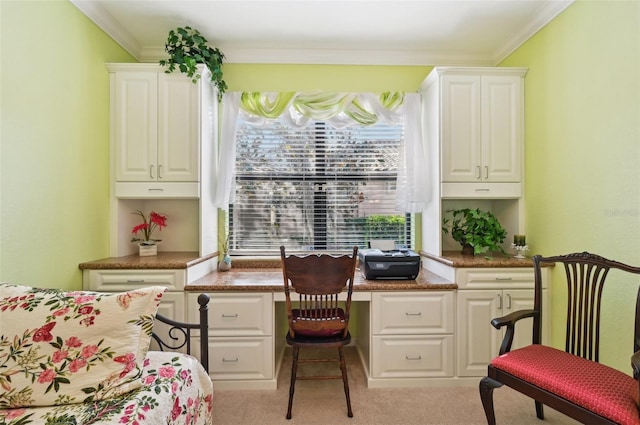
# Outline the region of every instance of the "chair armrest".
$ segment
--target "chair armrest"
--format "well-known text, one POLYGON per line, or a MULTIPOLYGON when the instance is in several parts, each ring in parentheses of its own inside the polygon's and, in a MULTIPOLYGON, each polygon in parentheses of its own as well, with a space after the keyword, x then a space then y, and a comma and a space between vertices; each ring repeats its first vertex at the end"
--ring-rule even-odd
POLYGON ((631 357, 631 363, 633 370, 633 375, 634 379, 639 380, 640 378, 640 351, 636 351, 631 357))
POLYGON ((491 323, 497 330, 505 326, 507 327, 499 352, 500 355, 510 351, 514 336, 515 330, 515 325, 519 320, 530 317, 539 317, 539 312, 536 310, 519 310, 501 317, 492 319, 491 323))

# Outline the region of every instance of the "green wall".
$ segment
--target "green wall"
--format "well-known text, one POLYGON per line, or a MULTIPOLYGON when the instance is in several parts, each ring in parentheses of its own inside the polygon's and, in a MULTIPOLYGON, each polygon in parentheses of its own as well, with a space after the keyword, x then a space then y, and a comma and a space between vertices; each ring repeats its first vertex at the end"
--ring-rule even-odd
POLYGON ((81 289, 81 274, 78 263, 108 256, 109 196, 109 83, 105 62, 131 62, 135 60, 98 28, 68 1, 2 1, 0 5, 1 50, 0 203, 0 281, 69 289, 81 289))
POLYGON ((316 90, 360 92, 398 91, 415 92, 420 84, 432 68, 425 66, 356 66, 334 65, 300 65, 278 64, 225 64, 223 71, 230 91, 309 91, 316 90))
MULTIPOLYGON (((522 66, 530 68, 525 80, 526 164, 526 234, 532 253, 554 255, 580 251, 587 251, 634 265, 640 265, 640 113, 640 1, 577 1, 503 62, 502 66, 522 66)), ((632 278, 626 282, 612 274, 612 285, 605 290, 605 301, 608 307, 604 314, 602 334, 602 360, 613 365, 626 373, 630 372, 629 360, 633 346, 633 313, 635 294, 640 278, 632 278)), ((552 308, 553 340, 556 346, 561 343, 563 312, 564 291, 554 287, 552 308)), ((554 275, 559 278, 561 270, 554 270, 554 275)))

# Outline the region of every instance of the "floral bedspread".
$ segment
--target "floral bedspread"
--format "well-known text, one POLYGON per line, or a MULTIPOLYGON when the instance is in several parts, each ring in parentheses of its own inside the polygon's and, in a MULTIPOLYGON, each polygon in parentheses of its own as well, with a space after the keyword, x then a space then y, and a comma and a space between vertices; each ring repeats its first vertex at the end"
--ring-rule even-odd
POLYGON ((211 381, 207 373, 195 358, 179 353, 149 351, 145 360, 142 378, 143 387, 118 398, 88 403, 46 407, 8 409, 0 410, 0 425, 105 425, 110 424, 117 425, 207 425, 211 424, 213 390, 211 381))

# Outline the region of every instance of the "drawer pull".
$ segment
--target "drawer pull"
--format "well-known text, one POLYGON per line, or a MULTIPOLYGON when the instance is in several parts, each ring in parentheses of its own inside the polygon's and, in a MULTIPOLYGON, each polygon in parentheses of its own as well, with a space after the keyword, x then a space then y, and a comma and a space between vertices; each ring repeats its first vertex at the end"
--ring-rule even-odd
POLYGON ((237 318, 239 315, 237 313, 235 314, 230 315, 226 314, 222 314, 222 318, 237 318))
POLYGON ((513 279, 510 277, 496 277, 495 280, 498 281, 510 281, 513 279))
POLYGON ((405 315, 408 316, 421 316, 421 312, 406 312, 405 315))
POLYGON ((128 278, 127 283, 142 283, 146 281, 143 279, 129 279, 128 278))
POLYGON ((419 354, 417 357, 413 357, 407 356, 405 355, 406 360, 411 360, 409 361, 414 360, 412 361, 421 360, 422 358, 419 354))
POLYGON ((239 359, 237 357, 234 359, 227 359, 223 357, 222 362, 225 363, 237 363, 239 359))

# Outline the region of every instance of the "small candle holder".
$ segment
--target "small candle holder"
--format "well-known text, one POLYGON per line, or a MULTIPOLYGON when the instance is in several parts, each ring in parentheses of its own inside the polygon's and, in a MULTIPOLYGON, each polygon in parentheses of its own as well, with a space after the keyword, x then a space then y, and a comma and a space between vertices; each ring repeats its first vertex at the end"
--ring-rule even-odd
POLYGON ((516 255, 513 257, 518 259, 522 259, 527 258, 521 253, 529 250, 528 245, 517 245, 514 243, 512 243, 511 246, 515 251, 516 249, 516 255))

